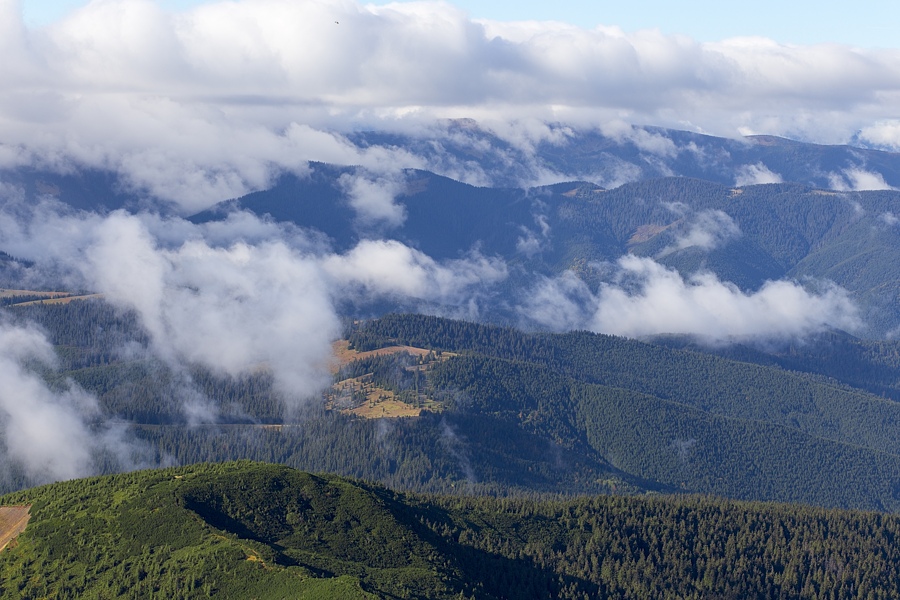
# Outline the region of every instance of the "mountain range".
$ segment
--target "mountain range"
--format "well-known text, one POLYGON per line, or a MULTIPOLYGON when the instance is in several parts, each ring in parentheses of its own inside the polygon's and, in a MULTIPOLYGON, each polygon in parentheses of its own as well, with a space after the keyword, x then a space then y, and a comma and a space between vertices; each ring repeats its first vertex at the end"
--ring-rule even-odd
MULTIPOLYGON (((0 368, 28 402, 0 394, 3 504, 31 505, 34 522, 11 551, 0 555, 3 595, 154 595, 189 586, 195 595, 260 593, 266 586, 305 597, 501 597, 508 580, 521 582, 515 597, 658 594, 661 582, 633 576, 647 560, 663 561, 648 529, 625 541, 603 529, 619 562, 603 565, 573 541, 618 511, 641 513, 627 527, 646 527, 659 511, 672 527, 703 514, 694 539, 722 539, 733 518, 806 532, 829 523, 859 543, 860 532, 894 527, 888 517, 843 511, 897 512, 900 501, 900 243, 900 155, 861 148, 820 146, 767 137, 727 140, 678 131, 633 127, 603 133, 553 129, 553 135, 511 141, 461 120, 438 139, 362 131, 345 137, 358 148, 400 148, 419 163, 381 169, 313 162, 299 172, 273 174, 270 185, 189 215, 180 206, 150 198, 111 172, 5 170, 0 218, 0 368), (68 541, 116 529, 106 565, 51 532, 62 522, 82 523, 68 541), (24 490, 61 477, 191 463, 199 466, 119 475, 24 490), (97 506, 102 495, 114 498, 115 516, 73 518, 73 497, 97 506), (44 408, 57 411, 53 439, 28 426, 44 408), (64 577, 38 585, 34 574, 57 560, 71 566, 64 577), (384 553, 366 554, 372 543, 411 558, 388 563, 384 553), (262 289, 242 268, 275 271, 262 289), (285 385, 285 371, 305 385, 303 395, 285 385), (331 516, 316 520, 298 497, 331 516), (209 465, 243 458, 272 464, 209 465), (220 335, 189 337, 212 323, 220 335), (153 532, 137 524, 172 518, 153 532), (243 344, 273 351, 242 355, 243 344), (250 498, 244 491, 257 484, 266 494, 250 498), (793 503, 788 506, 740 504, 736 501, 793 503), (105 253, 101 241, 126 240, 105 253), (36 432, 24 446, 19 430, 36 432)), ((784 534, 787 546, 767 549, 765 573, 743 587, 712 566, 666 577, 680 597, 807 595, 818 585, 885 591, 891 584, 843 574, 864 571, 850 554, 820 567, 784 534)), ((757 547, 741 533, 741 548, 757 547)))

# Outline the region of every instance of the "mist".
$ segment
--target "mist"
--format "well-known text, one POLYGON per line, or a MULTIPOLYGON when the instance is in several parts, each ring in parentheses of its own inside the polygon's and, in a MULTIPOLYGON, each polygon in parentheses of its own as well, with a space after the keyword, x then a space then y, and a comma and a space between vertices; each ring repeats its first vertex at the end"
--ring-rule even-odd
POLYGON ((62 274, 69 285, 101 293, 108 303, 136 312, 149 335, 153 354, 176 370, 188 364, 201 365, 217 373, 238 376, 262 368, 271 369, 279 392, 293 405, 307 401, 328 384, 331 343, 341 335, 339 304, 385 300, 428 303, 450 307, 465 306, 508 276, 503 260, 474 253, 461 259, 438 261, 395 240, 363 240, 344 254, 333 253, 319 238, 289 225, 274 224, 245 213, 235 213, 224 221, 200 226, 175 217, 117 211, 105 216, 73 210, 46 200, 30 211, 15 203, 0 213, 0 238, 9 252, 36 263, 35 269, 62 274))
MULTIPOLYGON (((572 126, 599 130, 620 143, 632 143, 649 157, 667 160, 682 150, 664 136, 626 123, 646 123, 735 138, 754 133, 782 135, 823 143, 845 143, 852 138, 886 148, 900 148, 895 108, 899 77, 895 50, 865 50, 837 45, 791 46, 756 37, 706 43, 654 31, 623 32, 610 23, 589 30, 559 23, 512 23, 476 21, 448 3, 428 2, 367 5, 348 0, 339 2, 275 0, 212 2, 184 12, 168 12, 151 0, 113 0, 93 2, 53 25, 32 30, 23 23, 18 0, 0 0, 0 78, 0 168, 33 167, 62 171, 90 167, 115 172, 132 192, 173 203, 182 214, 191 214, 222 200, 267 187, 281 173, 305 174, 309 160, 364 167, 375 175, 370 181, 403 168, 424 168, 472 183, 490 183, 491 175, 475 164, 453 158, 437 149, 427 158, 386 143, 358 146, 349 140, 354 132, 366 129, 420 135, 422 140, 454 139, 441 123, 448 119, 471 118, 519 151, 519 156, 494 156, 514 163, 541 142, 564 144, 572 126)), ((355 202, 363 217, 394 223, 403 218, 388 201, 389 189, 369 201, 361 190, 355 202)), ((634 178, 625 164, 591 179, 609 186, 634 178)), ((529 170, 531 183, 561 180, 551 169, 539 165, 529 170)), ((774 179, 759 165, 750 165, 740 181, 762 182, 774 179)), ((848 186, 872 185, 849 174, 848 186)))
POLYGON ((620 258, 612 267, 612 278, 594 291, 570 271, 557 278, 544 278, 530 293, 518 310, 526 320, 557 331, 578 329, 637 338, 665 334, 682 334, 713 342, 755 341, 799 339, 829 329, 857 331, 864 327, 858 309, 845 290, 833 284, 819 282, 816 289, 809 289, 793 281, 768 281, 755 291, 746 292, 708 272, 699 272, 687 278, 649 258, 628 255, 620 258))
POLYGON ((0 378, 3 382, 0 392, 0 461, 7 471, 12 467, 20 469, 32 485, 94 474, 97 469, 96 461, 99 453, 104 453, 118 461, 119 468, 127 469, 146 464, 141 445, 128 437, 125 429, 105 422, 96 398, 69 380, 51 388, 42 377, 40 370, 52 370, 58 365, 53 348, 42 332, 33 327, 0 322, 0 378))

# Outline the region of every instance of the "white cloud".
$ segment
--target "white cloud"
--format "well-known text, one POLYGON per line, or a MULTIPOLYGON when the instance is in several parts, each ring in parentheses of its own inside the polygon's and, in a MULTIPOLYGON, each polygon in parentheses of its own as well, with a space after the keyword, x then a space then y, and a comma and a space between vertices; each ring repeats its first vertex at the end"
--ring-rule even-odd
POLYGON ((858 135, 859 139, 877 147, 881 147, 896 151, 900 150, 900 120, 883 120, 862 128, 858 135))
POLYGON ((356 288, 367 294, 383 295, 420 300, 444 302, 457 305, 470 287, 488 285, 504 280, 507 275, 506 265, 503 261, 482 256, 476 253, 469 257, 440 263, 423 253, 394 240, 364 240, 346 254, 326 256, 322 263, 324 269, 340 287, 356 288))
POLYGON ((524 226, 520 226, 520 230, 523 235, 518 238, 516 244, 516 251, 530 258, 543 251, 549 241, 551 227, 545 214, 536 214, 534 218, 535 223, 540 231, 536 232, 529 228, 524 226))
POLYGON ((779 183, 783 181, 782 177, 778 174, 772 171, 761 162, 750 165, 743 165, 738 169, 735 180, 735 185, 741 187, 751 185, 779 183))
POLYGON ((600 130, 604 135, 621 143, 629 142, 635 145, 639 150, 661 157, 674 158, 678 153, 678 149, 673 141, 660 133, 656 133, 619 121, 612 121, 601 124, 600 130))
POLYGON ((566 271, 556 278, 543 278, 528 294, 528 298, 520 308, 520 313, 529 320, 555 331, 563 331, 585 329, 597 300, 581 279, 571 271, 566 271))
POLYGON ((555 329, 584 328, 599 332, 634 337, 662 334, 688 334, 715 341, 792 338, 806 336, 830 327, 854 331, 862 325, 857 310, 845 291, 834 285, 825 286, 817 292, 808 291, 798 284, 787 281, 769 281, 755 292, 747 293, 709 273, 700 273, 688 279, 650 259, 627 255, 618 260, 618 277, 614 282, 603 284, 596 294, 572 274, 540 283, 521 308, 522 314, 533 321, 555 329))
POLYGON ((151 335, 157 352, 173 365, 184 361, 201 364, 218 371, 236 375, 265 365, 272 369, 280 389, 291 398, 306 398, 314 394, 323 383, 322 365, 340 328, 329 295, 314 258, 302 256, 279 241, 254 245, 238 242, 226 248, 212 247, 202 240, 190 240, 173 249, 159 248, 145 225, 136 217, 115 212, 96 228, 93 242, 85 251, 84 275, 93 286, 104 293, 110 302, 137 310, 151 335))
POLYGON ((374 177, 365 173, 343 174, 338 180, 338 184, 347 196, 350 204, 357 213, 357 217, 363 226, 382 223, 391 226, 399 226, 406 220, 405 206, 395 203, 395 197, 405 190, 406 183, 402 173, 391 176, 374 177))
MULTIPOLYGON (((185 12, 167 13, 151 0, 108 0, 93 2, 61 22, 34 31, 23 27, 16 0, 0 0, 0 79, 0 165, 38 164, 60 168, 76 164, 115 169, 137 190, 179 203, 183 212, 193 212, 222 199, 266 186, 279 171, 303 173, 309 160, 362 166, 377 174, 405 167, 428 167, 422 159, 389 146, 358 149, 342 135, 366 127, 408 131, 442 118, 473 117, 525 153, 538 142, 562 143, 570 130, 547 122, 607 128, 651 157, 673 157, 678 148, 662 135, 622 123, 648 123, 732 136, 748 130, 803 137, 820 142, 845 142, 858 130, 862 138, 886 143, 895 139, 895 108, 900 98, 900 50, 863 50, 839 45, 790 46, 755 37, 705 43, 652 31, 625 33, 614 27, 581 28, 557 23, 507 23, 474 21, 448 3, 426 2, 365 5, 349 0, 253 0, 211 2, 185 12)), ((463 163, 442 171, 472 181, 463 163)), ((553 173, 542 173, 537 180, 553 181, 553 173)))
POLYGON ((894 188, 886 183, 883 176, 879 173, 859 168, 851 168, 845 170, 840 173, 830 173, 829 178, 830 188, 839 191, 861 191, 890 190, 894 188))
POLYGON ((46 337, 38 329, 0 323, 0 407, 0 429, 2 433, 3 459, 21 467, 32 483, 43 483, 89 475, 95 472, 95 456, 98 451, 109 451, 125 468, 134 467, 132 456, 137 447, 127 443, 122 430, 100 424, 101 413, 96 398, 70 382, 63 390, 52 390, 33 369, 37 366, 55 368, 56 357, 46 337))
POLYGON ((263 221, 241 212, 224 222, 198 226, 180 219, 115 212, 107 216, 59 213, 65 208, 48 201, 30 212, 15 204, 0 213, 0 236, 9 252, 38 263, 38 268, 67 273, 73 285, 101 292, 110 303, 136 311, 150 335, 154 352, 177 370, 186 363, 200 364, 218 372, 236 375, 264 367, 271 369, 278 387, 291 402, 311 397, 327 382, 331 343, 341 332, 335 304, 348 300, 388 298, 470 309, 470 300, 507 276, 505 262, 473 253, 464 258, 439 262, 397 241, 364 240, 345 254, 330 254, 326 247, 293 228, 263 221))
MULTIPOLYGON (((720 247, 732 239, 739 237, 741 233, 740 228, 728 214, 720 210, 706 210, 690 217, 686 230, 678 233, 675 242, 661 251, 660 256, 665 256, 677 251, 696 247, 707 251, 720 247)), ((683 205, 677 207, 682 210, 687 208, 683 205)))

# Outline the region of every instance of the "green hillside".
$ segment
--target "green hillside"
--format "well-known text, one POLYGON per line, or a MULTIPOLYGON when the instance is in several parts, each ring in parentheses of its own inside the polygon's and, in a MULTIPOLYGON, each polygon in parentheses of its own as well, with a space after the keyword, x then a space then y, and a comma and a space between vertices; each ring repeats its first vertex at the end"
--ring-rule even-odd
POLYGON ((399 342, 463 354, 441 364, 432 372, 436 387, 459 390, 468 401, 464 409, 505 421, 571 449, 590 448, 615 468, 634 477, 685 490, 747 498, 805 502, 822 505, 896 510, 900 505, 900 447, 897 443, 900 411, 898 403, 812 375, 700 353, 596 334, 525 334, 515 330, 414 315, 388 316, 362 325, 350 337, 362 349, 399 342))
POLYGON ((736 502, 697 497, 659 498, 585 497, 563 501, 402 495, 374 485, 247 461, 217 465, 204 464, 63 482, 1 497, 0 505, 31 504, 31 519, 26 530, 0 557, 0 598, 397 598, 446 599, 727 598, 890 598, 900 594, 900 555, 894 542, 900 531, 900 518, 883 514, 826 510, 784 505, 736 502))

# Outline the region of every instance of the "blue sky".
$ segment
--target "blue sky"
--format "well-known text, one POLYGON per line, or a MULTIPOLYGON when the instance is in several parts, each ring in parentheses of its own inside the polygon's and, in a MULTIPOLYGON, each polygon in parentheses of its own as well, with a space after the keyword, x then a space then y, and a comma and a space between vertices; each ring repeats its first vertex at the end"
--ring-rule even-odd
MULTIPOLYGON (((857 0, 852 7, 849 2, 828 0, 765 0, 726 2, 707 0, 685 0, 676 3, 664 0, 623 1, 543 0, 494 0, 489 2, 473 0, 457 0, 450 3, 468 12, 472 17, 499 20, 557 20, 589 28, 597 25, 620 26, 625 32, 658 27, 663 33, 687 35, 699 41, 717 41, 728 37, 758 35, 783 43, 808 44, 831 42, 864 47, 894 48, 898 46, 896 25, 900 20, 900 3, 875 0, 857 0)), ((64 16, 68 12, 86 4, 86 0, 22 0, 25 21, 32 26, 45 25, 64 16)), ((171 11, 185 10, 204 3, 204 0, 156 0, 160 5, 171 11)))

